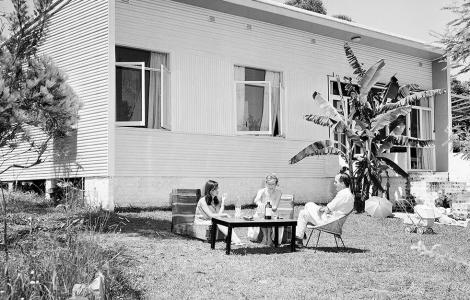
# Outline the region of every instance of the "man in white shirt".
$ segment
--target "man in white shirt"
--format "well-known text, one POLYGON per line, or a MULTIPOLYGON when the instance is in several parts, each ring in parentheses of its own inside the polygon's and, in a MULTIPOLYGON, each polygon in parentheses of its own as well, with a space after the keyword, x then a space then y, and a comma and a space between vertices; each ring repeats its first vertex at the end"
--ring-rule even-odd
POLYGON ((311 223, 315 225, 320 225, 328 223, 349 213, 353 210, 354 204, 354 197, 349 188, 351 179, 346 173, 341 173, 336 175, 334 184, 336 188, 337 194, 333 200, 325 206, 320 206, 312 202, 308 202, 303 209, 299 213, 296 230, 296 244, 301 247, 306 228, 307 223, 311 223))

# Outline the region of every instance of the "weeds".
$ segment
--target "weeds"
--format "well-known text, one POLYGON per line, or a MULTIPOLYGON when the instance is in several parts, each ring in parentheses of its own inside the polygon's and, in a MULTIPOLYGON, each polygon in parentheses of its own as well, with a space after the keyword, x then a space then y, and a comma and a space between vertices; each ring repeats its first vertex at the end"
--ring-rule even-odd
POLYGON ((127 288, 126 280, 115 267, 121 259, 121 248, 106 249, 100 246, 98 234, 104 232, 115 232, 120 231, 120 227, 128 223, 127 219, 108 212, 94 211, 73 206, 60 212, 55 211, 51 202, 30 193, 13 192, 8 196, 9 239, 7 241, 9 257, 0 262, 0 299, 64 299, 70 297, 74 284, 89 284, 99 271, 105 275, 105 292, 108 299, 121 298, 126 299, 131 298, 136 299, 135 292, 127 288), (28 214, 23 211, 34 212, 28 214))

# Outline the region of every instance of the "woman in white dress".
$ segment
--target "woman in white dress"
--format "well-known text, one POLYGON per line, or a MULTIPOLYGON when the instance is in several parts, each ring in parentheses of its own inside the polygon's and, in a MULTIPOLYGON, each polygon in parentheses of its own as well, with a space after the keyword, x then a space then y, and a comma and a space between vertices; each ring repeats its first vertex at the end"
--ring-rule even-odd
MULTIPOLYGON (((265 206, 269 201, 271 205, 274 213, 276 211, 280 201, 282 192, 278 187, 278 183, 279 181, 277 175, 271 174, 266 177, 265 184, 265 188, 259 190, 253 202, 257 205, 257 210, 253 218, 264 218, 265 206)), ((271 246, 273 245, 273 232, 272 228, 261 228, 262 238, 262 243, 271 246)), ((256 241, 259 239, 260 229, 259 227, 253 227, 249 229, 248 235, 251 240, 256 241)))
MULTIPOLYGON (((224 206, 226 195, 222 195, 220 202, 218 198, 219 191, 219 187, 217 182, 212 180, 206 181, 204 195, 198 202, 195 215, 195 219, 194 223, 202 225, 212 225, 211 218, 214 217, 229 217, 224 211, 224 206)), ((235 232, 236 231, 232 231, 232 236, 231 240, 232 244, 239 245, 243 245, 243 244, 235 232)), ((228 228, 224 226, 217 225, 219 230, 226 236, 228 232, 228 228)))

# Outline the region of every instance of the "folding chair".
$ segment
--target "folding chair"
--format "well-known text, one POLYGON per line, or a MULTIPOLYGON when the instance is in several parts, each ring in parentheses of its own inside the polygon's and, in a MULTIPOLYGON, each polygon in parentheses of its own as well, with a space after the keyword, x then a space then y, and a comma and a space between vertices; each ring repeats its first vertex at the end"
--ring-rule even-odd
POLYGON ((312 235, 315 230, 318 230, 318 236, 317 241, 315 247, 314 246, 315 250, 316 251, 319 241, 321 233, 323 232, 328 233, 333 235, 335 240, 337 250, 339 248, 337 240, 338 238, 341 242, 344 248, 346 248, 343 241, 341 236, 342 234, 342 228, 347 218, 352 212, 352 211, 347 214, 343 216, 328 223, 316 226, 312 224, 311 223, 307 224, 307 230, 311 230, 310 234, 307 241, 306 246, 308 246, 308 244, 312 235))

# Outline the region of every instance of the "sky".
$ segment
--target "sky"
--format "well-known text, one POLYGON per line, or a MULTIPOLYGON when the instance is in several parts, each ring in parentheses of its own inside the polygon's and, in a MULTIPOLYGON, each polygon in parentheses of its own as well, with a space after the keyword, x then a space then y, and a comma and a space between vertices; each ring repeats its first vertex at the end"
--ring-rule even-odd
MULTIPOLYGON (((442 10, 442 7, 451 4, 454 0, 382 0, 323 0, 323 4, 327 11, 327 15, 345 14, 351 17, 354 22, 390 33, 394 33, 428 43, 436 42, 438 38, 434 37, 429 33, 433 32, 444 33, 446 24, 455 17, 451 12, 442 10)), ((283 4, 286 0, 272 0, 283 4)))
MULTIPOLYGON (((441 9, 460 0, 356 0, 322 0, 323 4, 326 9, 329 16, 340 14, 348 15, 354 22, 389 33, 396 34, 416 40, 428 43, 435 43, 440 39, 434 35, 445 33, 447 23, 457 17, 449 11, 441 9)), ((457 77, 461 80, 470 80, 470 74, 466 74, 457 77)), ((271 0, 283 4, 286 0, 271 0)))

